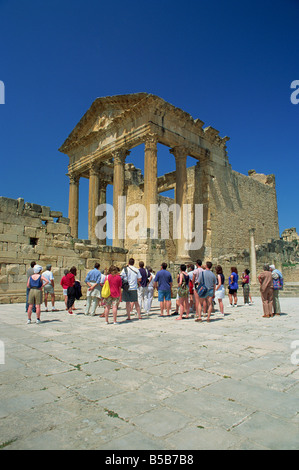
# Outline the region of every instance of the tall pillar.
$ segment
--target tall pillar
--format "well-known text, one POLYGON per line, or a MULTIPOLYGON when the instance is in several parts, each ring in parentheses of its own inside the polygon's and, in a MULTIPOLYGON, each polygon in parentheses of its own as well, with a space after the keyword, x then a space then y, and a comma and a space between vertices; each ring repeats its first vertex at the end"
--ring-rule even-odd
POLYGON ((174 154, 176 165, 176 179, 175 202, 180 209, 178 213, 177 220, 177 232, 178 236, 177 241, 177 245, 176 264, 180 264, 192 261, 187 250, 186 251, 185 245, 189 241, 185 238, 184 234, 186 234, 187 224, 186 217, 184 218, 184 204, 187 204, 187 170, 186 163, 187 159, 188 151, 185 147, 181 146, 177 146, 169 151, 174 154))
POLYGON ((250 267, 251 281, 252 285, 257 284, 257 268, 256 257, 255 240, 254 236, 255 232, 255 228, 253 228, 249 230, 250 240, 250 267))
MULTIPOLYGON (((106 199, 107 181, 100 177, 99 184, 99 196, 98 203, 101 207, 103 205, 105 206, 105 210, 103 213, 103 215, 98 219, 100 220, 103 218, 107 217, 106 204, 106 199)), ((106 245, 107 243, 107 237, 97 240, 102 245, 106 245)), ((107 232, 107 223, 105 227, 103 227, 103 230, 107 232)))
POLYGON ((95 164, 91 164, 89 171, 89 197, 88 220, 88 238, 94 243, 98 242, 95 231, 96 227, 96 209, 98 205, 99 195, 99 169, 95 164))
POLYGON ((158 232, 157 234, 158 227, 156 226, 157 222, 152 206, 157 204, 157 196, 158 192, 157 181, 157 136, 150 134, 145 138, 144 165, 144 190, 143 203, 145 207, 147 215, 146 228, 152 229, 150 230, 155 234, 155 238, 158 238, 158 232), (152 209, 153 218, 151 221, 151 210, 152 209))
POLYGON ((118 198, 125 196, 125 164, 126 156, 131 153, 125 149, 123 149, 113 152, 114 165, 113 184, 113 200, 114 216, 113 239, 113 246, 123 248, 125 235, 124 231, 125 223, 126 216, 124 207, 121 206, 123 201, 118 198))
POLYGON ((68 216, 70 220, 71 234, 74 238, 78 238, 78 231, 79 209, 79 176, 74 175, 69 173, 70 182, 69 191, 69 203, 68 216))

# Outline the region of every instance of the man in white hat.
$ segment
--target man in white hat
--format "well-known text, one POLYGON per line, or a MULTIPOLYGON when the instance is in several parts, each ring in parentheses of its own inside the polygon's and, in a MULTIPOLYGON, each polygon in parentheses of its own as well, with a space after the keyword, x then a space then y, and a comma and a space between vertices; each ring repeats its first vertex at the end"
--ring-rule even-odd
POLYGON ((54 277, 52 272, 51 269, 52 268, 51 264, 46 265, 46 270, 43 274, 43 277, 47 279, 48 280, 48 284, 44 286, 44 298, 45 306, 46 310, 44 311, 48 312, 48 308, 47 304, 48 300, 48 295, 51 294, 52 311, 58 311, 55 307, 55 303, 54 282, 54 277))

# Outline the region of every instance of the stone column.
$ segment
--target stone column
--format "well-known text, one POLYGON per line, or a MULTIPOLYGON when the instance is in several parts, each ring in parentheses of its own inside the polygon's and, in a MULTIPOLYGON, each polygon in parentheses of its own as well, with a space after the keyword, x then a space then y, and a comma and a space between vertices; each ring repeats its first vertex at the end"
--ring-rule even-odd
POLYGON ((98 242, 95 231, 96 225, 96 209, 98 205, 99 197, 99 170, 96 164, 91 164, 89 171, 89 197, 88 220, 88 225, 89 223, 88 232, 88 236, 89 240, 93 243, 97 243, 98 242))
POLYGON ((70 220, 71 234, 74 238, 78 238, 78 231, 79 209, 79 181, 80 177, 73 174, 69 174, 70 181, 69 192, 69 203, 68 216, 70 220))
MULTIPOLYGON (((105 205, 106 207, 106 199, 107 181, 100 177, 99 184, 99 195, 98 204, 101 205, 105 205)), ((106 245, 107 243, 107 237, 98 240, 98 242, 102 245, 106 245)), ((99 217, 99 221, 100 220, 106 216, 107 216, 107 212, 108 211, 104 212, 102 217, 99 217)), ((107 223, 106 226, 104 228, 105 231, 107 231, 107 223)))
POLYGON ((256 285, 257 283, 257 268, 256 257, 255 240, 254 236, 255 232, 255 228, 253 228, 249 230, 250 242, 250 274, 251 284, 256 285))
POLYGON ((144 166, 144 190, 143 203, 145 207, 147 215, 147 220, 145 221, 145 225, 147 229, 151 229, 150 233, 154 234, 154 238, 158 238, 158 231, 157 222, 154 211, 154 207, 152 207, 152 211, 153 217, 151 221, 151 206, 157 204, 157 196, 158 192, 157 183, 157 136, 150 134, 145 138, 144 166))
POLYGON ((175 201, 176 205, 180 208, 177 219, 177 235, 178 233, 177 245, 176 264, 188 263, 192 261, 187 250, 186 251, 185 244, 189 242, 185 237, 187 225, 186 224, 186 219, 184 222, 184 204, 187 204, 187 172, 186 163, 188 151, 185 147, 181 146, 177 146, 169 150, 175 156, 176 166, 176 180, 175 201))
POLYGON ((113 200, 114 216, 113 239, 113 246, 124 248, 125 228, 126 215, 125 212, 125 207, 122 206, 123 200, 118 198, 125 196, 125 164, 126 156, 131 153, 125 149, 124 149, 113 152, 114 165, 113 184, 113 200))

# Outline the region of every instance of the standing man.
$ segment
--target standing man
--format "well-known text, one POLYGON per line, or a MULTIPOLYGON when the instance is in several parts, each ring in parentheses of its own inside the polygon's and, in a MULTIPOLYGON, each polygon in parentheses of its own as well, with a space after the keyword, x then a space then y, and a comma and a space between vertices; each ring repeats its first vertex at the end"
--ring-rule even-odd
POLYGON ((141 279, 140 282, 138 289, 138 301, 140 308, 141 310, 143 305, 146 314, 149 315, 148 302, 148 283, 149 273, 144 267, 144 262, 140 260, 139 265, 139 271, 141 275, 141 279))
POLYGON ((135 261, 132 257, 129 260, 129 264, 123 269, 121 273, 121 277, 129 283, 129 290, 123 290, 122 295, 122 299, 126 304, 127 320, 131 321, 130 315, 131 311, 131 307, 135 307, 138 314, 138 318, 141 319, 141 311, 140 306, 138 302, 138 296, 137 291, 141 281, 142 277, 139 270, 133 266, 135 261))
POLYGON ((93 270, 89 271, 86 277, 85 282, 88 286, 86 304, 85 315, 89 315, 90 307, 91 309, 91 316, 94 316, 95 314, 99 299, 101 298, 101 293, 102 287, 105 281, 105 276, 99 271, 100 265, 99 263, 95 263, 93 270))
POLYGON ((164 299, 166 303, 167 316, 170 316, 171 304, 171 292, 173 281, 172 277, 169 271, 167 271, 167 263, 163 262, 161 266, 161 270, 157 272, 154 281, 154 287, 158 289, 158 300, 160 303, 160 316, 164 316, 164 299))
MULTIPOLYGON (((202 310, 199 304, 199 297, 197 292, 198 280, 200 275, 203 271, 202 264, 202 260, 198 259, 196 262, 196 269, 194 269, 193 273, 193 277, 192 281, 194 286, 194 291, 195 311, 195 316, 198 317, 199 315, 199 307, 200 309, 200 317, 201 315, 201 310, 202 310)), ((205 314, 207 310, 206 304, 205 300, 203 304, 204 310, 205 314)))
POLYGON ((194 321, 202 321, 201 315, 204 302, 206 300, 208 308, 208 313, 207 322, 210 322, 210 318, 213 308, 213 299, 215 296, 216 283, 217 281, 216 277, 211 270, 212 268, 212 263, 208 261, 206 264, 206 269, 200 273, 198 280, 199 284, 204 284, 207 288, 207 292, 203 297, 199 297, 198 318, 194 321))
POLYGON ((274 315, 276 315, 280 316, 281 312, 281 310, 279 298, 279 290, 283 290, 283 278, 282 274, 279 270, 275 268, 275 265, 270 265, 270 271, 272 275, 273 283, 273 305, 274 315))
POLYGON ((273 317, 274 316, 272 312, 273 306, 273 280, 269 265, 264 265, 264 269, 262 273, 258 277, 260 285, 260 289, 264 315, 262 316, 265 318, 273 317))
POLYGON ((52 272, 51 271, 52 266, 50 264, 46 266, 46 270, 43 274, 43 277, 48 280, 48 284, 44 286, 45 306, 46 310, 44 311, 48 312, 47 301, 48 303, 48 297, 49 293, 51 295, 52 311, 58 311, 55 307, 55 303, 54 284, 54 277, 52 272))

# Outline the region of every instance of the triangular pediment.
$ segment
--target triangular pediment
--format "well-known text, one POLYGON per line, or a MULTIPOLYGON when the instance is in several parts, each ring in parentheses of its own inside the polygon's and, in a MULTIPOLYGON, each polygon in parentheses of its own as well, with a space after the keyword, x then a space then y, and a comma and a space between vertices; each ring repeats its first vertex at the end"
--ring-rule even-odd
POLYGON ((84 115, 65 141, 59 150, 64 153, 71 144, 80 141, 80 139, 107 127, 112 123, 114 119, 119 117, 133 107, 142 100, 150 95, 147 93, 133 93, 135 94, 120 95, 98 98, 94 101, 88 111, 84 115))

